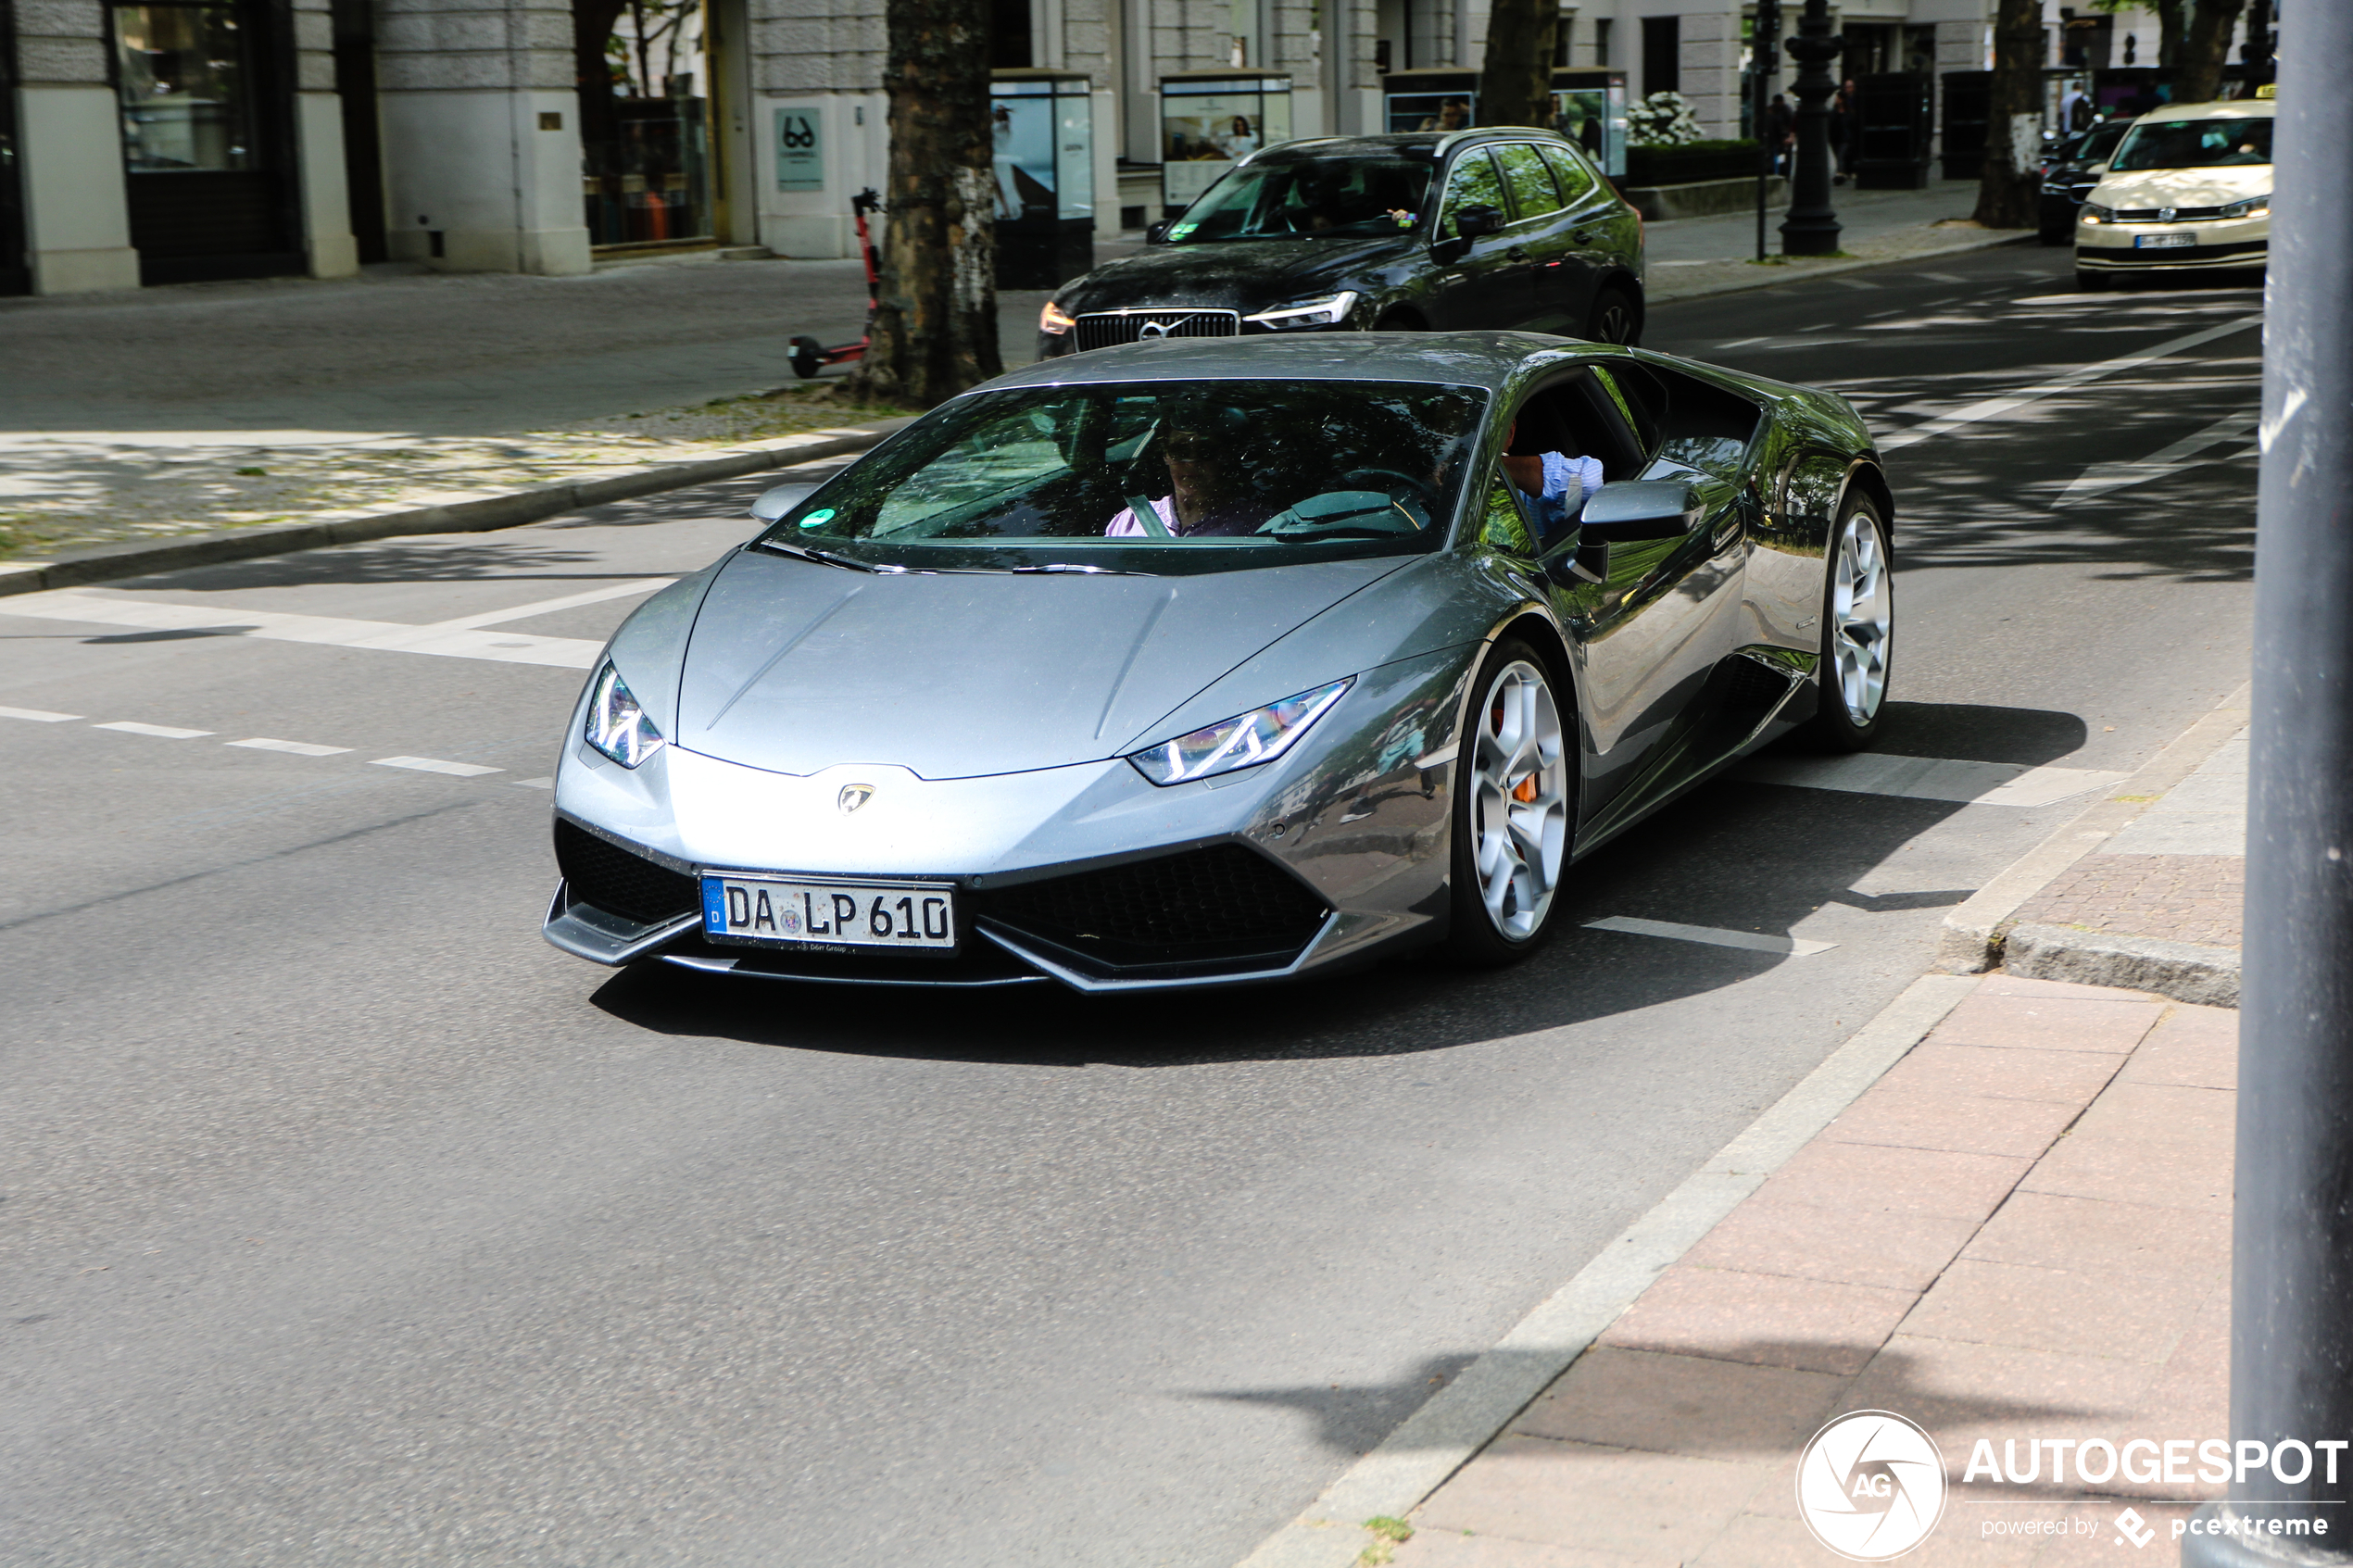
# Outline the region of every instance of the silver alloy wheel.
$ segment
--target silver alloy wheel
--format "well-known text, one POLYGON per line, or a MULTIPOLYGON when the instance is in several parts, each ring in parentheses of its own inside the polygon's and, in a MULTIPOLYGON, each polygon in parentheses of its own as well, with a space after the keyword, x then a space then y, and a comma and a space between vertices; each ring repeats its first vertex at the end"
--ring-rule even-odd
POLYGON ((1622 298, 1612 296, 1596 317, 1591 341, 1624 345, 1629 341, 1632 332, 1632 309, 1622 298))
POLYGON ((1558 884, 1567 845, 1568 796, 1564 735, 1559 711, 1543 672, 1525 660, 1515 660, 1498 673, 1478 709, 1470 784, 1474 866, 1483 904, 1495 931, 1511 941, 1525 940, 1541 927, 1558 884))
POLYGON ((1879 527, 1870 513, 1857 508, 1845 519, 1831 566, 1831 657, 1842 699, 1851 721, 1859 727, 1871 724, 1884 696, 1892 633, 1893 610, 1887 563, 1879 527))

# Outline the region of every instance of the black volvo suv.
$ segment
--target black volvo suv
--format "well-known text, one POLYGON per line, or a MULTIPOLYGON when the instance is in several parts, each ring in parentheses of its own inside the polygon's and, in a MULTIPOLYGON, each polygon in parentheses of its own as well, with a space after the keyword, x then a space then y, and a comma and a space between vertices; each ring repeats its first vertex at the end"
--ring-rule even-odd
POLYGON ((1643 314, 1642 220, 1576 145, 1545 131, 1501 127, 1447 133, 1306 139, 1267 147, 1239 161, 1177 218, 1152 227, 1148 249, 1106 264, 1063 286, 1041 312, 1039 356, 1045 358, 1152 337, 1226 336, 1323 330, 1437 330, 1515 328, 1629 345, 1639 342, 1643 314))

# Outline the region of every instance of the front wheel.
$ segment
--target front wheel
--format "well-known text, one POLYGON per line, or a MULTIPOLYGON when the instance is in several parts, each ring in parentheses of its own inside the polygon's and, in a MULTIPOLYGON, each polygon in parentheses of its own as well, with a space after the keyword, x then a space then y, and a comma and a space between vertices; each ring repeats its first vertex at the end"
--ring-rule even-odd
POLYGON ((1613 285, 1603 288, 1597 295, 1590 316, 1586 336, 1591 341, 1632 346, 1638 345, 1641 327, 1639 307, 1631 295, 1626 290, 1613 285))
POLYGON ((1548 933, 1570 845, 1574 795, 1567 729, 1544 663, 1526 644, 1507 639, 1491 650, 1480 666, 1455 759, 1453 811, 1450 949, 1457 960, 1475 967, 1500 967, 1518 961, 1540 946, 1548 933))
POLYGON ((814 337, 803 335, 791 339, 793 353, 788 362, 797 376, 807 380, 816 375, 824 363, 824 347, 814 337))
POLYGON ((1846 503, 1830 551, 1822 612, 1822 646, 1817 668, 1818 707, 1809 727, 1812 738, 1826 750, 1850 752, 1866 748, 1876 735, 1883 712, 1891 665, 1894 605, 1890 547, 1886 526, 1876 504, 1866 495, 1854 495, 1846 503))

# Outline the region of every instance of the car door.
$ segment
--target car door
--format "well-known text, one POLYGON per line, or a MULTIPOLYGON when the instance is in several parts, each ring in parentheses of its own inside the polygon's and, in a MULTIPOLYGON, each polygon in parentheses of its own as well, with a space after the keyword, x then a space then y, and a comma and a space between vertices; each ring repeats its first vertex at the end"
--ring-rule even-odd
POLYGON ((1572 290, 1564 287, 1564 273, 1574 259, 1568 220, 1553 173, 1535 143, 1513 143, 1492 147, 1512 207, 1514 221, 1505 233, 1516 242, 1505 255, 1519 270, 1525 296, 1524 313, 1518 324, 1531 331, 1571 333, 1582 327, 1582 317, 1570 318, 1572 290))
POLYGON ((1513 275, 1526 266, 1509 255, 1517 244, 1509 229, 1466 239, 1457 227, 1461 213, 1467 207, 1492 207, 1508 218, 1510 211, 1501 175, 1486 144, 1465 148, 1449 167, 1431 241, 1433 259, 1438 268, 1428 297, 1429 326, 1440 331, 1518 326, 1526 312, 1525 277, 1513 275))
POLYGON ((1569 335, 1585 335, 1599 280, 1615 263, 1617 204, 1608 188, 1580 155, 1566 146, 1544 145, 1541 150, 1561 192, 1564 207, 1559 246, 1546 286, 1555 295, 1544 308, 1558 311, 1568 324, 1559 330, 1569 335))

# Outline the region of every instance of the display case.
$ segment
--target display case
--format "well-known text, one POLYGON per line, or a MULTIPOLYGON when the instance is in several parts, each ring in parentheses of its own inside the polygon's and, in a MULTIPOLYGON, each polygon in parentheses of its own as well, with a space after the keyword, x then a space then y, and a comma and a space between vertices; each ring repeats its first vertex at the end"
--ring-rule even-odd
POLYGON ((1233 165, 1251 152, 1291 138, 1291 79, 1288 74, 1235 69, 1177 73, 1160 78, 1163 132, 1163 185, 1164 216, 1176 217, 1233 165))
MULTIPOLYGON (((1553 128, 1583 148, 1604 172, 1619 182, 1626 174, 1627 118, 1626 71, 1608 68, 1561 68, 1552 72, 1553 128)), ((1455 68, 1436 68, 1392 71, 1384 78, 1384 129, 1390 132, 1446 132, 1479 126, 1479 72, 1455 68)))
POLYGON ((1004 69, 992 73, 991 98, 998 287, 1029 289, 1052 288, 1092 269, 1094 262, 1094 148, 1090 79, 1083 74, 1037 69, 1004 69))

